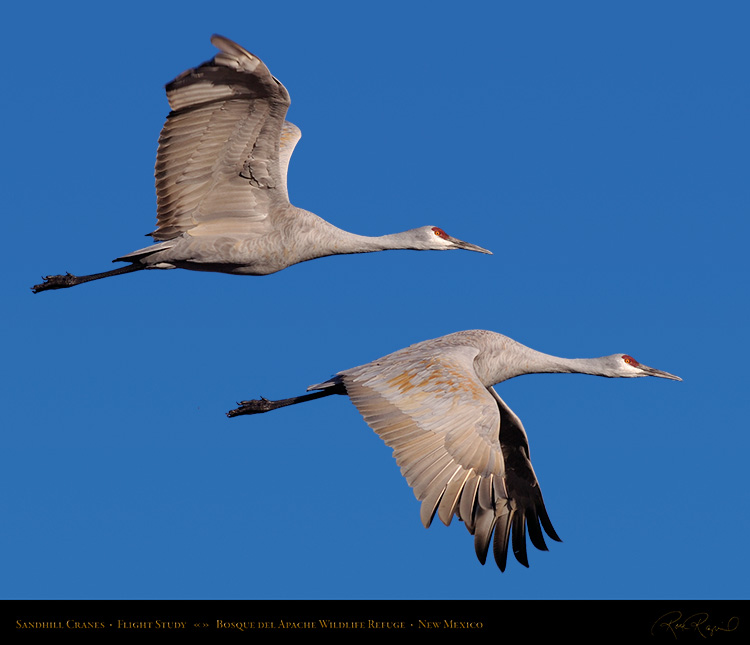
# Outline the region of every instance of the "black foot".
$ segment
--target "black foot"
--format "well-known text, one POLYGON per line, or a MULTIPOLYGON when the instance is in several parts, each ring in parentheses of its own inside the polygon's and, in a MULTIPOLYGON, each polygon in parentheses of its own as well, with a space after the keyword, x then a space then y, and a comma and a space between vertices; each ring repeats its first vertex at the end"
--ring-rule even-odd
POLYGON ((35 285, 31 288, 34 294, 42 291, 65 288, 78 284, 78 279, 75 275, 68 273, 64 275, 45 276, 43 283, 35 285))
POLYGON ((228 412, 226 414, 229 418, 243 415, 247 415, 261 413, 269 411, 276 408, 273 402, 262 397, 258 400, 251 400, 238 402, 239 407, 228 412))

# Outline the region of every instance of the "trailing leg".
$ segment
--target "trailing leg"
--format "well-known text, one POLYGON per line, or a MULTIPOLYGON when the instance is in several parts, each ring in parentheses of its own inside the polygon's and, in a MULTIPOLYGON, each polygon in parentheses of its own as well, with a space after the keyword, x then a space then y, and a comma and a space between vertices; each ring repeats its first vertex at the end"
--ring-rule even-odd
POLYGON ((244 415, 263 413, 279 408, 320 398, 336 394, 346 395, 346 391, 343 385, 337 385, 323 390, 300 396, 274 401, 262 398, 255 400, 239 401, 239 407, 226 413, 229 418, 244 415))
POLYGON ((87 282, 103 278, 141 270, 146 268, 143 264, 132 264, 109 271, 79 277, 69 273, 62 275, 45 276, 43 283, 35 285, 31 288, 34 293, 38 293, 42 291, 49 290, 66 288, 87 282))

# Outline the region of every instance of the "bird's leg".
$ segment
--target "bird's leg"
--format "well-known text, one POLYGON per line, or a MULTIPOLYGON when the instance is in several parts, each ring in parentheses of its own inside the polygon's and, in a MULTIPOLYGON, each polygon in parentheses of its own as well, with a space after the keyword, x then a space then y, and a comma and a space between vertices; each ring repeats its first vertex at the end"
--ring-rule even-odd
POLYGON ((341 385, 324 389, 323 390, 300 396, 274 401, 262 398, 255 400, 239 401, 239 407, 226 413, 229 418, 236 416, 255 414, 267 412, 275 409, 308 401, 336 394, 346 394, 345 388, 341 385))
POLYGON ((34 293, 38 293, 47 290, 66 288, 94 280, 121 274, 128 273, 146 268, 146 267, 140 264, 131 264, 113 270, 85 276, 78 276, 68 273, 61 275, 46 276, 43 283, 35 285, 31 288, 34 293))

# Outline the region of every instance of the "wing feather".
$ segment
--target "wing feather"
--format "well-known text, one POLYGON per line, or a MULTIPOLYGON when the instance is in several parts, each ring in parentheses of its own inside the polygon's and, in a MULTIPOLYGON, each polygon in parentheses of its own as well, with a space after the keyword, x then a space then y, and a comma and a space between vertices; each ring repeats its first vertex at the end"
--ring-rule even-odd
POLYGON ((512 522, 512 531, 511 536, 513 552, 518 562, 527 567, 529 566, 526 549, 526 522, 524 508, 518 508, 515 513, 512 522))
POLYGON ((414 482, 413 487, 415 496, 419 499, 428 496, 431 490, 437 490, 444 491, 456 467, 455 463, 449 455, 441 454, 437 458, 430 460, 432 463, 426 465, 418 474, 414 474, 413 479, 414 482))
POLYGON ((436 487, 423 499, 420 509, 420 518, 424 526, 427 528, 431 525, 433 518, 444 493, 443 489, 436 487))
POLYGON ((498 517, 493 513, 482 513, 478 518, 474 533, 475 550, 477 557, 482 564, 485 564, 492 534, 498 517))
POLYGON ((505 571, 507 560, 507 556, 510 537, 511 524, 513 519, 514 513, 512 509, 497 518, 493 542, 493 555, 497 565, 501 571, 505 571))
POLYGON ((548 550, 540 525, 536 507, 530 507, 526 509, 526 515, 528 534, 533 545, 538 549, 544 551, 548 550))
POLYGON ((477 497, 477 490, 480 483, 480 477, 472 471, 466 484, 459 504, 459 511, 457 515, 465 524, 470 533, 474 534, 474 520, 477 497))
POLYGON ((465 485, 471 475, 471 471, 467 471, 461 467, 457 467, 456 472, 447 485, 438 508, 438 515, 443 524, 447 526, 451 523, 453 517, 457 512, 457 508, 465 485))

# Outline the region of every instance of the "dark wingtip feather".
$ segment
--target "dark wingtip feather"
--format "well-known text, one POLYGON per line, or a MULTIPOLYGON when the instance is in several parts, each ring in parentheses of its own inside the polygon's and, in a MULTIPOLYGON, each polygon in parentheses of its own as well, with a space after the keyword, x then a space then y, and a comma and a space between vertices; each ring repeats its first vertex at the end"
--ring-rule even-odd
POLYGON ((514 554, 518 562, 528 568, 529 567, 526 549, 526 522, 524 512, 518 511, 515 515, 512 524, 512 545, 514 554))
POLYGON ((475 534, 475 552, 480 564, 485 565, 489 546, 487 542, 483 542, 479 534, 475 534))
POLYGON ((496 522, 496 517, 492 511, 486 511, 478 515, 475 530, 475 549, 477 557, 482 564, 485 564, 491 538, 496 522))
POLYGON ((493 543, 493 554, 496 563, 501 572, 504 572, 507 564, 507 555, 509 542, 510 528, 514 512, 512 511, 497 518, 493 543))
POLYGON ((553 527, 550 519, 543 504, 543 502, 539 509, 539 518, 544 529, 550 538, 561 543, 562 539, 558 536, 553 527))
POLYGON ((538 549, 542 551, 548 551, 540 525, 536 509, 528 508, 527 523, 529 537, 533 545, 538 549))

